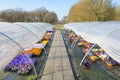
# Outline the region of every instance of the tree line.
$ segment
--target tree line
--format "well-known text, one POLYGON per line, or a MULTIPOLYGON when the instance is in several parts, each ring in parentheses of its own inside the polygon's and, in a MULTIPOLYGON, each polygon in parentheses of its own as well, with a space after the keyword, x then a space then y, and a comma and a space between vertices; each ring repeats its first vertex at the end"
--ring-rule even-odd
POLYGON ((112 4, 112 0, 79 0, 77 4, 76 2, 76 4, 72 6, 66 19, 68 23, 69 22, 77 22, 81 21, 79 22, 94 21, 110 21, 115 20, 119 21, 120 19, 120 7, 115 5, 116 4, 112 4))
POLYGON ((57 22, 58 20, 57 16, 55 12, 51 12, 46 9, 43 7, 41 8, 39 8, 32 11, 26 11, 21 8, 12 9, 8 9, 0 11, 0 21, 13 22, 43 22, 52 23, 53 24, 57 22))

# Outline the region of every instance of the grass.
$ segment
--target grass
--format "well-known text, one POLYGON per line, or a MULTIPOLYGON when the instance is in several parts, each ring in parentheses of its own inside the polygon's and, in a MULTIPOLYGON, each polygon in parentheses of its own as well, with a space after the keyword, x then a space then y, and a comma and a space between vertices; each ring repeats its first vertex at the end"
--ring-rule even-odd
POLYGON ((54 28, 60 30, 64 30, 64 26, 61 24, 56 24, 55 23, 54 28))
POLYGON ((35 77, 34 73, 33 75, 31 75, 27 77, 26 76, 26 80, 33 80, 35 77))

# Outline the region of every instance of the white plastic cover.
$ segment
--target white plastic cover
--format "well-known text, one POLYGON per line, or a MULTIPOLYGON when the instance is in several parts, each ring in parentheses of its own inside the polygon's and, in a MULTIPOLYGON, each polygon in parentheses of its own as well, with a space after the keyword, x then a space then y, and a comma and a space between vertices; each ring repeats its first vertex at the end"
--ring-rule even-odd
POLYGON ((37 36, 36 37, 33 33, 26 29, 20 26, 15 25, 11 23, 0 23, 0 32, 6 35, 13 40, 18 43, 21 47, 25 48, 29 47, 34 44, 35 44, 38 39, 37 36))
POLYGON ((19 51, 22 49, 30 49, 32 47, 39 47, 43 48, 43 46, 39 44, 40 45, 34 45, 39 39, 40 41, 41 36, 44 35, 45 34, 47 30, 51 30, 53 27, 54 26, 47 23, 43 25, 40 23, 21 23, 23 22, 17 23, 12 23, 4 22, 0 22, 0 71, 3 71, 5 67, 18 53, 19 55, 19 51), (41 33, 42 35, 40 35, 41 33))
POLYGON ((52 31, 53 29, 53 25, 52 25, 48 23, 35 23, 38 25, 42 27, 46 30, 48 31, 52 31))
POLYGON ((34 25, 34 23, 13 23, 15 24, 26 29, 36 36, 38 37, 37 41, 41 39, 45 33, 46 32, 43 32, 41 28, 34 25))
POLYGON ((17 55, 16 52, 17 54, 19 49, 20 51, 20 47, 15 43, 11 40, 4 36, 5 35, 0 34, 0 71, 4 70, 4 67, 8 65, 7 64, 17 55))
MULTIPOLYGON (((96 25, 91 25, 93 26, 89 28, 85 31, 83 31, 84 33, 84 35, 82 35, 83 38, 88 41, 92 43, 99 43, 102 39, 104 37, 108 34, 115 30, 115 29, 120 28, 120 22, 115 22, 111 21, 109 22, 102 22, 96 25)), ((82 33, 82 30, 81 31, 82 33)))
POLYGON ((99 43, 100 46, 106 51, 109 56, 110 56, 118 62, 120 63, 120 41, 119 43, 120 39, 120 34, 119 36, 120 32, 120 28, 118 29, 117 29, 113 31, 107 35, 103 38, 102 39, 99 43))
POLYGON ((97 44, 101 47, 106 51, 108 55, 118 62, 120 63, 120 42, 119 44, 120 38, 120 34, 119 36, 120 32, 120 22, 110 21, 106 22, 83 22, 79 23, 79 27, 77 23, 77 25, 73 25, 72 23, 72 26, 69 24, 68 23, 66 28, 66 25, 64 25, 66 29, 67 28, 71 29, 78 35, 81 35, 85 40, 92 43, 96 43, 97 44), (73 28, 70 28, 71 27, 73 28))
POLYGON ((34 48, 44 48, 44 45, 41 43, 37 44, 35 44, 31 47, 34 48))

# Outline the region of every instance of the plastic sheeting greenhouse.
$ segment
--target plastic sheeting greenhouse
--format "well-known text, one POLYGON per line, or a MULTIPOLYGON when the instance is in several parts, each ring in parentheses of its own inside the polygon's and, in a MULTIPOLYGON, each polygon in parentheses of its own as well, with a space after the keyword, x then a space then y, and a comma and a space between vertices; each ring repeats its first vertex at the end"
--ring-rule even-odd
MULTIPOLYGON (((15 23, 1 22, 0 25, 0 72, 4 70, 7 65, 11 66, 11 64, 8 64, 16 57, 21 57, 17 54, 19 54, 21 49, 22 50, 32 47, 30 46, 37 47, 35 46, 39 47, 42 45, 35 45, 36 43, 36 42, 40 41, 47 31, 53 31, 53 25, 46 23, 21 23, 23 22, 15 23)), ((30 57, 31 55, 29 54, 26 58, 25 56, 24 59, 24 61, 25 59, 26 61, 28 56, 30 57)), ((36 60, 34 59, 30 59, 34 62, 36 60)), ((23 54, 22 58, 24 56, 23 54)))
POLYGON ((64 25, 65 28, 73 31, 78 35, 79 35, 87 41, 91 43, 97 44, 104 49, 107 54, 115 60, 120 63, 120 41, 119 43, 120 39, 120 22, 114 21, 110 21, 106 22, 85 22, 69 23, 64 25))

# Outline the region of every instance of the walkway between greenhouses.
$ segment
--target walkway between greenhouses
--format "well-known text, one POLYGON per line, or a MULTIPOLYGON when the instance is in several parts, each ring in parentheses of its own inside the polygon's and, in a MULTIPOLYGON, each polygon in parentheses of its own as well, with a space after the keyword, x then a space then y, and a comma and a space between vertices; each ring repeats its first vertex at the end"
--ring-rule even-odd
POLYGON ((43 73, 41 80, 75 80, 74 77, 71 66, 67 53, 65 45, 63 39, 61 32, 62 31, 56 30, 55 34, 51 47, 48 57, 43 73))

